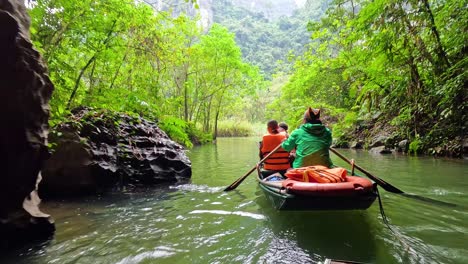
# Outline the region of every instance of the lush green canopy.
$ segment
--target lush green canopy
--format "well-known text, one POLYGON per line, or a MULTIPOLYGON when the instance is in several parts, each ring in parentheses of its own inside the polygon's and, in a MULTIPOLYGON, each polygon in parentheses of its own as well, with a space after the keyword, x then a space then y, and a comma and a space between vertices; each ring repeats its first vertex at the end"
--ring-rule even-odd
POLYGON ((240 51, 234 40, 234 35, 219 25, 213 25, 208 32, 203 33, 196 19, 182 15, 173 18, 169 13, 155 11, 146 4, 130 0, 108 0, 104 1, 84 0, 37 0, 31 10, 32 24, 31 32, 35 46, 39 48, 48 64, 51 77, 56 87, 51 103, 53 124, 61 120, 69 110, 77 106, 84 105, 121 111, 131 112, 161 119, 161 125, 165 127, 173 137, 190 146, 190 141, 187 136, 188 124, 199 125, 206 132, 215 134, 218 120, 225 115, 241 109, 242 98, 252 92, 251 87, 263 88, 265 84, 257 69, 243 62, 240 51))
MULTIPOLYGON (((141 1, 123 0, 92 1, 88 0, 37 0, 31 8, 32 25, 31 32, 34 43, 45 57, 56 89, 52 99, 52 124, 61 120, 72 107, 84 105, 130 112, 160 119, 162 125, 175 139, 190 145, 189 134, 199 129, 216 136, 220 120, 263 122, 270 118, 288 121, 292 127, 299 122, 306 106, 326 107, 332 115, 339 117, 339 123, 333 127, 335 137, 347 137, 352 128, 365 122, 380 123, 382 129, 388 129, 396 139, 410 139, 412 150, 422 149, 437 152, 443 147, 447 151, 460 152, 461 141, 466 137, 467 59, 468 28, 467 1, 443 0, 335 0, 329 7, 327 0, 319 2, 309 1, 303 10, 299 10, 292 16, 272 20, 252 11, 241 20, 242 10, 226 0, 213 4, 214 19, 227 26, 215 23, 205 29, 200 28, 200 19, 182 14, 175 16, 169 11, 157 11, 141 1), (228 7, 224 13, 220 12, 220 2, 228 7), (318 21, 318 16, 327 7, 326 14, 318 21), (252 64, 261 66, 265 77, 252 64), (289 61, 276 61, 287 56, 289 61), (271 84, 264 79, 273 79, 271 84)), ((194 5, 193 1, 182 1, 187 5, 194 5)))
MULTIPOLYGON (((351 123, 355 124, 360 120, 370 120, 387 124, 397 130, 393 133, 396 137, 409 139, 413 142, 411 146, 413 150, 424 149, 436 152, 439 148, 461 147, 460 141, 466 136, 467 119, 466 114, 467 91, 466 58, 468 38, 467 32, 468 26, 467 2, 450 0, 439 1, 387 0, 359 1, 335 0, 328 10, 326 16, 319 22, 309 23, 309 29, 312 35, 312 42, 305 53, 297 59, 289 83, 283 88, 281 96, 274 105, 274 109, 289 113, 290 121, 295 121, 301 111, 297 110, 309 105, 327 106, 333 109, 340 108, 346 111, 347 117, 335 130, 336 136, 342 135, 343 129, 351 123)), ((449 152, 453 151, 461 153, 460 149, 445 149, 449 152)))

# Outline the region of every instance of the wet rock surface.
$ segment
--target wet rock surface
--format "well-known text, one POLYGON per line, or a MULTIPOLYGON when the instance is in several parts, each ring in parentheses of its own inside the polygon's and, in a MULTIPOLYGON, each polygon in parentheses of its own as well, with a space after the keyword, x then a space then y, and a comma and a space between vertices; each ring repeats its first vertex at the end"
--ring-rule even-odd
POLYGON ((409 144, 409 140, 405 139, 400 141, 399 141, 397 145, 397 151, 400 152, 407 153, 408 151, 409 144))
POLYGON ((138 187, 170 182, 184 181, 191 177, 191 163, 185 153, 184 147, 173 141, 158 127, 157 123, 137 117, 132 117, 128 115, 109 111, 99 111, 88 108, 74 110, 69 122, 59 125, 51 136, 51 142, 57 145, 52 156, 47 162, 43 170, 43 180, 40 187, 41 194, 48 196, 67 195, 78 195, 88 193, 99 193, 110 189, 124 187, 138 187))
POLYGON ((468 145, 466 135, 457 136, 453 137, 450 133, 447 137, 443 136, 426 135, 422 136, 410 136, 407 132, 392 124, 391 120, 379 119, 377 115, 368 120, 358 120, 355 125, 339 138, 334 139, 334 147, 341 148, 366 149, 373 153, 387 154, 392 153, 417 154, 430 155, 436 157, 443 157, 464 158, 468 157, 468 145))
POLYGON ((379 147, 374 147, 370 149, 369 148, 369 152, 373 153, 382 154, 391 154, 392 152, 392 151, 384 146, 377 146, 379 147))
POLYGON ((350 147, 354 149, 362 149, 364 148, 364 144, 365 144, 363 140, 355 140, 357 141, 352 141, 351 145, 350 147))
POLYGON ((39 171, 48 154, 47 143, 49 108, 48 104, 53 88, 52 84, 47 74, 47 70, 40 55, 33 47, 29 37, 29 19, 23 1, 5 0, 0 0, 0 123, 3 127, 0 131, 0 158, 2 171, 0 175, 0 250, 14 246, 37 239, 42 239, 51 236, 55 228, 52 220, 49 215, 42 213, 39 208, 40 200, 37 194, 37 184, 40 180, 39 171))

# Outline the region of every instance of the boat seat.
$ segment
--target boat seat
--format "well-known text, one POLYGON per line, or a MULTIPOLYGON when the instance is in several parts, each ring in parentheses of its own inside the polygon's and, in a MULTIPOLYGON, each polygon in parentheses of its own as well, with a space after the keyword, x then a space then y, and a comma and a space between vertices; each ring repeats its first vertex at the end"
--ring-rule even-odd
POLYGON ((261 172, 262 178, 265 178, 275 173, 279 173, 283 176, 285 176, 286 170, 279 171, 273 170, 263 170, 262 168, 261 172))
POLYGON ((285 171, 277 171, 269 170, 263 171, 262 169, 261 173, 262 177, 262 180, 267 181, 270 179, 277 177, 281 177, 282 179, 286 179, 286 177, 284 175, 285 171))

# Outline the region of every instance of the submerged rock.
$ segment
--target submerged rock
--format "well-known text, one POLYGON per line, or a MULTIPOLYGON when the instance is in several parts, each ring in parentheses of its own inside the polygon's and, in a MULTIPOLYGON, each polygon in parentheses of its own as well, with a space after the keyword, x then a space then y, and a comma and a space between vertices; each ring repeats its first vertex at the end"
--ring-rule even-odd
POLYGON ((382 146, 385 146, 388 139, 388 137, 383 135, 380 135, 373 139, 372 140, 372 141, 368 147, 370 149, 382 146))
POLYGON ((391 154, 392 152, 392 151, 384 146, 378 146, 380 147, 375 147, 370 149, 369 152, 381 154, 391 154))
POLYGON ((356 140, 358 141, 353 141, 351 144, 350 148, 357 149, 363 149, 364 145, 364 141, 362 140, 356 140))
POLYGON ((47 143, 49 108, 48 104, 53 88, 52 84, 47 74, 47 69, 38 53, 33 47, 29 37, 29 20, 23 0, 1 0, 0 5, 0 123, 2 127, 0 131, 0 158, 2 171, 0 175, 0 249, 4 249, 37 239, 47 238, 53 234, 55 228, 52 220, 49 215, 42 213, 39 208, 40 200, 37 194, 37 184, 40 180, 39 171, 48 154, 46 147, 47 143))
POLYGON ((348 141, 342 140, 334 140, 331 146, 331 147, 336 148, 349 148, 349 144, 348 141))
POLYGON ((398 142, 397 148, 398 152, 408 153, 406 152, 408 152, 409 144, 409 140, 405 139, 398 142))
POLYGON ((134 186, 144 186, 177 181, 191 178, 191 163, 185 153, 185 148, 170 139, 165 132, 160 129, 155 122, 149 121, 142 118, 106 111, 97 111, 85 108, 75 110, 70 122, 59 125, 54 132, 55 137, 50 138, 57 146, 51 158, 47 161, 43 171, 44 180, 41 184, 40 192, 49 195, 74 195, 101 192, 113 187, 134 186))

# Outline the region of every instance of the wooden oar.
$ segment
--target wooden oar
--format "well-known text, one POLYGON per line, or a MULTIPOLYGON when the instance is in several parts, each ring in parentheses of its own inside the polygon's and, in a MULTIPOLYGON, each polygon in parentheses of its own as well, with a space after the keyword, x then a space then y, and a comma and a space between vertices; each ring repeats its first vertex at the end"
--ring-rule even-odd
POLYGON ((352 165, 363 173, 368 177, 375 182, 385 190, 394 193, 402 195, 406 197, 407 197, 427 202, 435 203, 441 205, 453 207, 457 207, 457 205, 455 204, 450 203, 436 200, 430 198, 424 197, 418 195, 410 194, 404 192, 396 187, 377 177, 373 175, 369 172, 356 164, 355 163, 354 161, 351 161, 336 150, 332 148, 329 148, 332 152, 348 163, 348 164, 352 165))
POLYGON ((224 189, 225 192, 233 190, 239 186, 245 179, 246 178, 256 169, 258 165, 262 163, 267 159, 281 147, 281 144, 280 144, 276 147, 262 159, 249 171, 243 176, 239 178, 230 185, 224 189))
POLYGON ((349 164, 352 165, 356 168, 362 172, 371 179, 384 189, 387 191, 394 193, 398 193, 399 194, 404 193, 403 191, 392 185, 377 177, 373 175, 372 174, 356 164, 357 163, 353 162, 344 156, 336 150, 332 148, 329 149, 338 156, 349 164))

